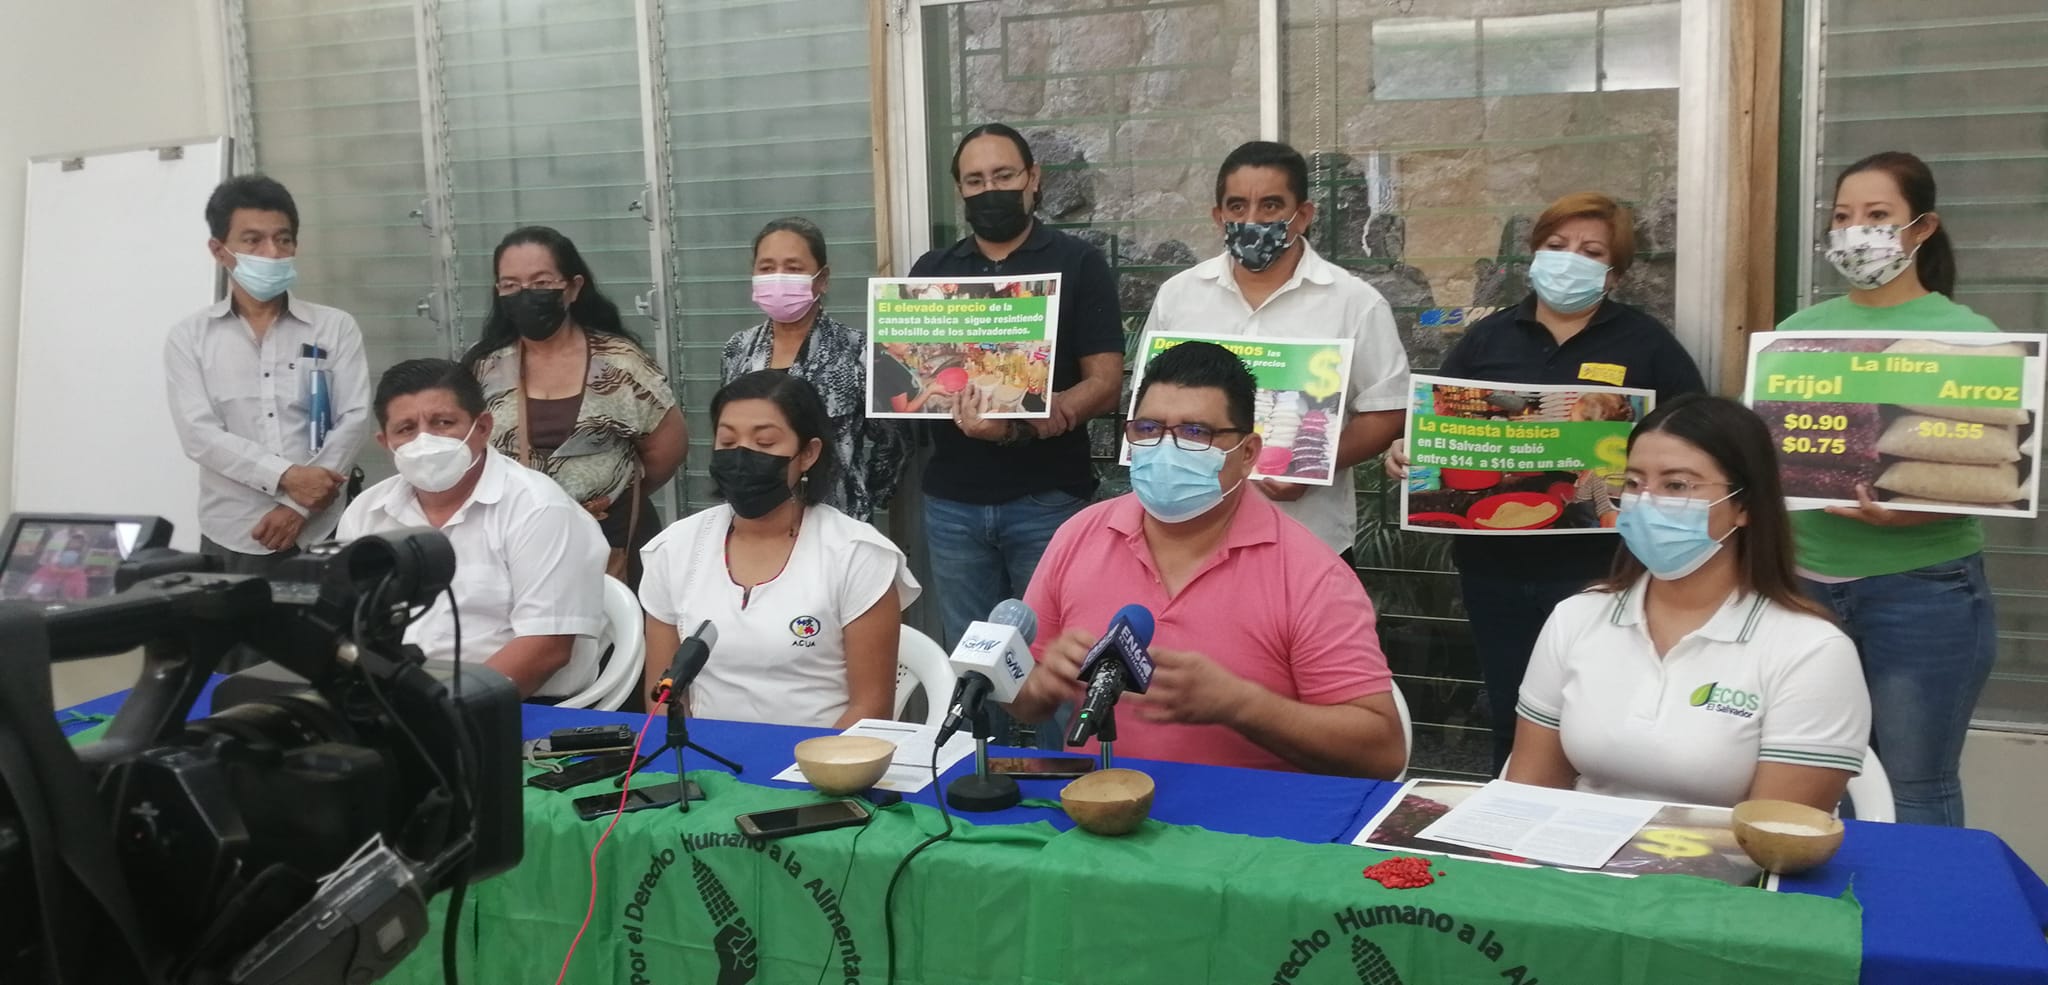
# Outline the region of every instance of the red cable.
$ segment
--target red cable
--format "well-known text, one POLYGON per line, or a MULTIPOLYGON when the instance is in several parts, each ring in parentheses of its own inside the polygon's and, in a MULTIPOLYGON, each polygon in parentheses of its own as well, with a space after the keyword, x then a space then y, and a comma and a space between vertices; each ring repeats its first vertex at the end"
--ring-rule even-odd
MULTIPOLYGON (((594 915, 598 887, 597 858, 604 842, 623 815, 627 797, 630 793, 633 772, 630 767, 624 777, 618 809, 613 813, 611 821, 594 846, 590 856, 590 896, 585 916, 571 944, 555 984, 562 985, 574 953, 594 915)), ((654 710, 650 710, 636 740, 633 752, 634 762, 638 762, 641 745, 661 705, 657 701, 654 710)))

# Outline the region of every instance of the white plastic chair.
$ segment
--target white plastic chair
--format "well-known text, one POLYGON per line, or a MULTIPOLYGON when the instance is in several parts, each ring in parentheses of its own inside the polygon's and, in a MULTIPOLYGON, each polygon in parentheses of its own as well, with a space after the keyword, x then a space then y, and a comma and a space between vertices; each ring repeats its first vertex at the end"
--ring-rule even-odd
POLYGON ((1399 774, 1394 778, 1394 782, 1403 782, 1407 777, 1408 764, 1412 761, 1413 724, 1410 710, 1397 681, 1390 681, 1392 698, 1395 704, 1402 729, 1404 745, 1404 764, 1399 774))
POLYGON ((598 638, 579 638, 575 645, 579 653, 594 651, 601 657, 608 646, 611 650, 595 681, 581 692, 558 702, 557 707, 616 710, 623 706, 627 698, 641 682, 645 664, 644 616, 636 596, 624 583, 605 575, 604 602, 605 628, 598 638))
POLYGON ((928 636, 908 626, 903 626, 900 634, 895 702, 895 714, 900 721, 913 691, 922 685, 927 701, 925 723, 936 726, 943 723, 954 677, 945 650, 928 636))
POLYGON ((1855 819, 1863 821, 1896 823, 1896 806, 1887 775, 1873 749, 1867 748, 1861 773, 1850 779, 1845 795, 1852 805, 1855 819))

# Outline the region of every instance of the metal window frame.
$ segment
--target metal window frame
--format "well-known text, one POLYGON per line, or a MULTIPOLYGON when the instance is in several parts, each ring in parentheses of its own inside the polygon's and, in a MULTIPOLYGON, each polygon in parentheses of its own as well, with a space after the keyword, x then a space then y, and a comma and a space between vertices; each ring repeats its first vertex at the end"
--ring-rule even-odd
POLYGON ((250 78, 245 0, 222 0, 217 12, 227 101, 226 105, 230 140, 229 175, 254 173, 257 169, 257 149, 250 78))
POLYGON ((418 306, 419 313, 434 324, 451 358, 459 358, 462 348, 460 290, 456 261, 456 228, 448 146, 446 91, 443 79, 442 46, 438 0, 414 0, 416 62, 419 92, 426 198, 414 213, 434 243, 434 287, 418 306))
MULTIPOLYGON (((680 288, 675 282, 671 252, 673 241, 671 202, 674 176, 671 121, 665 64, 665 9, 661 0, 635 0, 636 40, 640 66, 642 132, 646 183, 640 200, 631 206, 647 222, 651 287, 648 294, 634 299, 636 307, 653 325, 652 342, 656 361, 680 403, 682 390, 673 349, 671 326, 675 325, 680 288)), ((678 474, 652 496, 654 505, 674 519, 684 515, 686 480, 680 465, 678 474)))
MULTIPOLYGON (((419 78, 421 129, 428 196, 411 215, 436 242, 433 288, 417 302, 416 311, 435 327, 451 357, 460 355, 460 305, 456 279, 452 192, 449 188, 444 88, 441 79, 441 51, 437 0, 414 0, 415 68, 419 78)), ((245 0, 222 0, 219 9, 222 55, 226 65, 227 107, 232 149, 232 173, 250 174, 260 168, 259 142, 254 121, 245 0)))
POLYGON ((1800 145, 1794 152, 1802 163, 1799 169, 1799 260, 1797 268, 1797 303, 1802 307, 1812 303, 1815 289, 1815 265, 1813 252, 1818 234, 1818 216, 1824 205, 1818 198, 1820 175, 1825 166, 1824 117, 1827 0, 1806 0, 1800 87, 1800 145))

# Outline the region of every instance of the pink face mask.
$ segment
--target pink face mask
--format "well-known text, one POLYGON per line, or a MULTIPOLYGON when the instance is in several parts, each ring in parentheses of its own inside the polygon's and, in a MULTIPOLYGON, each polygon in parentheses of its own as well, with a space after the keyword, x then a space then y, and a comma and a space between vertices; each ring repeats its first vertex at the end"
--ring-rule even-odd
POLYGON ((771 320, 784 324, 798 322, 816 304, 817 298, 812 286, 816 275, 789 274, 763 274, 752 277, 752 300, 771 320))

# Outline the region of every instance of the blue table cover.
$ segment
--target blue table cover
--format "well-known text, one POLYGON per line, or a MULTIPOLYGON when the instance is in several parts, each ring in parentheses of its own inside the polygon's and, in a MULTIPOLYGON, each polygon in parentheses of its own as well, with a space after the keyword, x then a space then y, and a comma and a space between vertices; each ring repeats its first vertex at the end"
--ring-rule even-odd
MULTIPOLYGON (((1996 836, 1984 831, 1848 821, 1843 847, 1828 865, 1782 882, 1784 890, 1835 896, 1850 888, 1862 908, 1864 950, 1861 980, 1866 985, 2043 985, 2048 982, 2048 886, 1996 836)), ((1400 789, 1399 783, 1133 760, 1157 781, 1153 818, 1217 831, 1316 843, 1349 842, 1400 789)), ((693 719, 691 739, 744 766, 743 780, 763 785, 802 788, 802 783, 778 783, 770 778, 792 764, 794 743, 825 730, 693 719)), ((557 728, 612 722, 641 727, 647 716, 527 705, 523 717, 524 738, 538 738, 557 728)), ((1045 820, 1065 830, 1072 823, 1058 810, 1022 807, 969 817, 978 825, 1045 820)), ((82 704, 59 714, 70 733, 119 708, 125 691, 82 704)), ((938 783, 905 799, 936 805, 947 781, 972 771, 971 758, 946 771, 938 783)), ((1024 780, 1024 797, 1056 800, 1062 780, 1024 780)), ((688 769, 717 768, 708 759, 686 752, 688 769)), ((646 741, 651 749, 664 736, 664 723, 656 719, 646 741)), ((1003 749, 1004 755, 1043 755, 1035 750, 1003 749)), ((665 758, 653 768, 670 772, 674 760, 665 758)), ((210 687, 197 706, 210 708, 210 687)))

